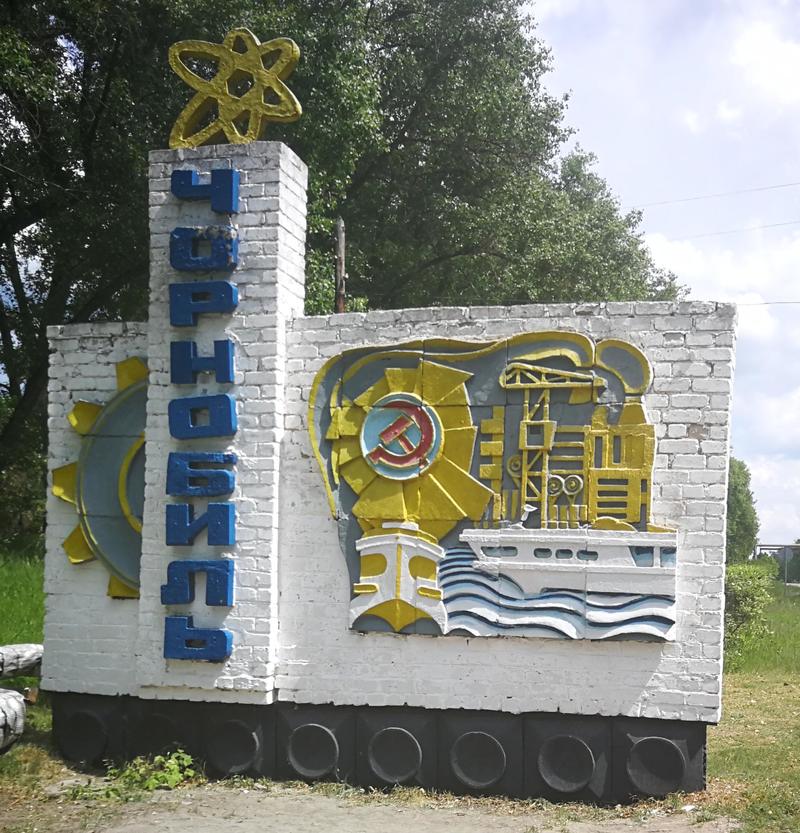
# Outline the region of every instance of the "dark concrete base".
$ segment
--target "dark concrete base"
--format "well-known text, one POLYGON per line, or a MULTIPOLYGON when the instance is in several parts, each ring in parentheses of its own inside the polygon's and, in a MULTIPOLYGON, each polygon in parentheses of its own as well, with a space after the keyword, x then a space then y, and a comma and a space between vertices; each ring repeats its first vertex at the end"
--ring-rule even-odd
POLYGON ((56 693, 52 695, 55 740, 62 754, 70 760, 94 763, 107 759, 120 760, 181 747, 206 764, 209 775, 247 774, 280 779, 333 780, 374 787, 408 784, 457 793, 502 795, 617 804, 638 796, 659 797, 676 790, 690 792, 705 787, 706 723, 629 718, 535 713, 512 715, 499 712, 382 707, 279 704, 267 707, 56 693))

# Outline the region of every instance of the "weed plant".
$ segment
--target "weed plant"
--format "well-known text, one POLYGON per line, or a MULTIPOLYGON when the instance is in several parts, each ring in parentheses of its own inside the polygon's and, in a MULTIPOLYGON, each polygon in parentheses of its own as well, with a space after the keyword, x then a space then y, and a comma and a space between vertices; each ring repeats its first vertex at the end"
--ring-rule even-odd
POLYGON ((86 782, 72 787, 68 793, 70 798, 75 800, 98 799, 102 800, 135 801, 143 798, 144 794, 158 790, 172 790, 179 786, 191 783, 201 783, 204 779, 195 767, 192 756, 179 749, 168 754, 149 757, 137 757, 124 765, 108 765, 106 778, 88 778, 86 782))
POLYGON ((134 792, 140 791, 149 792, 159 789, 173 789, 181 784, 194 780, 197 775, 192 756, 179 749, 166 755, 157 755, 152 758, 138 757, 122 767, 111 767, 108 771, 109 779, 125 791, 134 792))

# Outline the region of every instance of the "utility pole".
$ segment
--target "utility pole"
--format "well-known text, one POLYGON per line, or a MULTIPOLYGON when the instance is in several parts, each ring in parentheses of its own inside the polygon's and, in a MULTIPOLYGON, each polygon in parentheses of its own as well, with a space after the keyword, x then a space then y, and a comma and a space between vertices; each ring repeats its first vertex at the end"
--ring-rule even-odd
POLYGON ((346 277, 345 260, 345 224, 342 218, 338 217, 336 223, 336 262, 335 285, 335 295, 334 312, 339 313, 345 312, 346 277))

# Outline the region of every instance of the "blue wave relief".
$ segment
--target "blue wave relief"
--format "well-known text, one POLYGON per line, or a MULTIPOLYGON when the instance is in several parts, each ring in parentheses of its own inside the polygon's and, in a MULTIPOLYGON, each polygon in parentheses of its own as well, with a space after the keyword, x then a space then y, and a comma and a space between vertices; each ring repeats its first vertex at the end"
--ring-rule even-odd
POLYGON ((623 592, 582 592, 570 589, 546 588, 537 595, 526 594, 514 580, 504 574, 492 575, 474 567, 476 557, 470 548, 450 549, 439 565, 438 576, 448 621, 447 632, 463 631, 476 636, 541 636, 571 639, 590 639, 595 640, 632 637, 667 640, 675 623, 675 598, 663 595, 627 594, 623 592))

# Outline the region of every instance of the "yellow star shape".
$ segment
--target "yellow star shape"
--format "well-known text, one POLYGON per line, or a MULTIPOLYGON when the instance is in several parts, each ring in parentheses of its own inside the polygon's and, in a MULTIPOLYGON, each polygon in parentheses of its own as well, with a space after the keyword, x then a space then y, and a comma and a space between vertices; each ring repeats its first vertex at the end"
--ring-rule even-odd
POLYGON ((193 40, 182 41, 171 45, 169 52, 169 63, 176 74, 197 92, 179 115, 170 133, 169 144, 170 148, 188 148, 217 143, 245 144, 260 139, 267 121, 293 122, 303 114, 300 103, 284 82, 296 66, 300 52, 297 45, 289 38, 276 38, 262 44, 247 28, 237 28, 227 34, 222 44, 193 40), (198 75, 184 62, 188 59, 217 62, 217 72, 210 80, 198 75))

